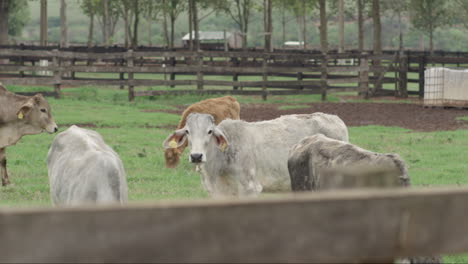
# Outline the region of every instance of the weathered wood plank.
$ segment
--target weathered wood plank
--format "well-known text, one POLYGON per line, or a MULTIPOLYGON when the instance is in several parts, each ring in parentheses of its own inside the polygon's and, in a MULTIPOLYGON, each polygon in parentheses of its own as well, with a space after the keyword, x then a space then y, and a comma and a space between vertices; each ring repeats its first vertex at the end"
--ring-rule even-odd
POLYGON ((50 76, 52 77, 35 77, 19 78, 21 77, 13 78, 1 78, 0 80, 3 84, 8 85, 54 85, 55 83, 54 77, 50 76))
POLYGON ((467 188, 434 188, 430 189, 392 189, 340 191, 287 195, 266 199, 212 200, 181 202, 162 202, 154 204, 135 204, 124 207, 112 206, 90 207, 79 207, 63 209, 0 209, 0 261, 5 262, 176 262, 230 263, 235 262, 332 262, 337 263, 376 262, 404 256, 468 252, 468 226, 466 219, 467 188))
POLYGON ((359 82, 359 78, 357 77, 353 77, 349 78, 335 79, 327 78, 327 82, 329 85, 334 84, 340 84, 351 83, 355 83, 359 82))

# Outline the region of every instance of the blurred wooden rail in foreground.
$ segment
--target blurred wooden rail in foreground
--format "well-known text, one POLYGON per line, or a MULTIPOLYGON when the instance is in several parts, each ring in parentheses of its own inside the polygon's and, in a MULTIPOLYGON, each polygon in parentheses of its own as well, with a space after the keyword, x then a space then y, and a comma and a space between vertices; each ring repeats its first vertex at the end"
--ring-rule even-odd
POLYGON ((291 194, 259 199, 190 201, 186 202, 161 202, 153 204, 131 204, 125 207, 110 206, 102 207, 83 207, 56 209, 0 209, 0 262, 138 262, 290 262, 387 262, 399 257, 457 253, 468 252, 468 188, 390 188, 291 194))

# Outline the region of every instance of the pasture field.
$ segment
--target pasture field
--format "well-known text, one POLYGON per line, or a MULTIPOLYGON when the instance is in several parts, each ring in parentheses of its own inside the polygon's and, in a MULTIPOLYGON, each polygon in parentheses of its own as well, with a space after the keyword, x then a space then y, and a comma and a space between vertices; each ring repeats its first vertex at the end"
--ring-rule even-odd
MULTIPOLYGON (((207 98, 217 96, 186 95, 137 98, 133 103, 127 102, 127 91, 115 88, 79 87, 63 89, 64 98, 60 99, 48 98, 55 119, 61 132, 71 125, 76 124, 95 130, 102 134, 105 140, 120 156, 124 164, 127 175, 130 201, 151 201, 182 198, 189 199, 208 197, 201 185, 200 176, 188 162, 186 150, 181 163, 177 169, 165 169, 162 142, 179 122, 179 115, 170 112, 207 98)), ((468 128, 450 131, 418 132, 403 128, 372 125, 369 126, 349 127, 351 142, 367 149, 378 152, 392 152, 400 154, 407 164, 412 184, 418 186, 468 185, 468 128)), ((50 204, 46 159, 48 150, 55 135, 44 134, 26 136, 14 146, 7 148, 8 167, 12 185, 0 189, 0 207, 46 206, 50 204)), ((306 103, 316 102, 320 104, 320 95, 299 95, 295 96, 270 96, 266 102, 259 97, 235 96, 241 105, 258 104, 287 103, 286 109, 304 108, 306 103)), ((12 91, 31 91, 48 90, 51 88, 35 87, 7 86, 12 91)), ((446 262, 468 262, 468 256, 452 256, 444 258, 446 262)), ((329 95, 327 100, 336 102, 340 101, 339 95, 329 95)), ((468 120, 468 110, 466 116, 457 118, 461 121, 468 120)))

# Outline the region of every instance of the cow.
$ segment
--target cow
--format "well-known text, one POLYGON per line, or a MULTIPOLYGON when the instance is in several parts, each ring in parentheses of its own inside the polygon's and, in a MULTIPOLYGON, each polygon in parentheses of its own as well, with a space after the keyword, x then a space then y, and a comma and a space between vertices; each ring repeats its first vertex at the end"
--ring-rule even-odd
POLYGON ((6 146, 7 147, 15 144, 25 135, 39 134, 45 131, 52 134, 59 130, 52 115, 50 106, 46 100, 40 93, 33 96, 24 96, 15 94, 7 90, 4 86, 0 84, 0 167, 3 187, 11 183, 7 171, 6 146))
POLYGON ((105 203, 112 202, 125 203, 127 200, 127 183, 124 168, 121 160, 116 152, 104 142, 103 138, 99 133, 73 125, 65 131, 58 134, 55 138, 49 150, 47 161, 50 189, 51 200, 54 205, 74 205, 86 203, 105 203))
POLYGON ((332 167, 347 168, 355 168, 359 166, 376 168, 377 167, 397 171, 398 182, 402 186, 409 186, 410 181, 405 163, 398 154, 385 154, 373 152, 363 149, 352 144, 331 138, 321 134, 317 134, 304 138, 290 149, 288 160, 288 169, 291 180, 291 187, 293 191, 310 190, 320 190, 322 183, 327 183, 327 179, 323 179, 328 175, 327 173, 332 167))
POLYGON ((202 177, 202 184, 211 196, 217 197, 226 196, 255 196, 262 192, 278 192, 291 190, 287 165, 288 149, 306 136, 321 133, 340 140, 348 141, 348 131, 346 126, 340 118, 334 115, 319 113, 300 115, 286 115, 273 120, 257 122, 247 122, 240 120, 224 120, 217 127, 211 115, 193 113, 188 116, 186 126, 169 135, 163 143, 163 146, 174 145, 179 146, 188 141, 190 149, 189 161, 200 166, 202 177))
MULTIPOLYGON (((388 153, 384 154, 369 151, 349 143, 330 138, 322 134, 317 134, 305 138, 291 148, 288 159, 288 168, 291 179, 291 187, 293 191, 319 191, 325 189, 335 189, 351 187, 342 184, 347 181, 329 182, 325 177, 336 174, 329 172, 334 167, 338 167, 343 170, 357 168, 365 173, 370 172, 362 169, 366 167, 375 168, 383 168, 382 172, 392 172, 388 174, 396 177, 394 186, 405 187, 410 187, 410 178, 405 163, 398 154, 388 153), (329 186, 334 183, 342 186, 329 186)), ((399 263, 442 263, 442 256, 417 256, 413 257, 399 259, 399 263)), ((377 174, 369 174, 369 176, 374 176, 377 174)), ((360 187, 366 187, 362 183, 360 187)))
MULTIPOLYGON (((177 127, 179 129, 185 127, 186 121, 189 114, 194 113, 204 113, 212 115, 214 119, 214 122, 217 126, 223 119, 233 119, 237 120, 240 119, 240 105, 234 97, 228 96, 223 96, 225 97, 213 98, 204 100, 193 104, 186 108, 182 115, 181 119, 177 127)), ((187 145, 187 143, 185 143, 178 147, 168 147, 164 149, 165 155, 165 163, 167 168, 174 168, 178 166, 181 156, 187 145)))

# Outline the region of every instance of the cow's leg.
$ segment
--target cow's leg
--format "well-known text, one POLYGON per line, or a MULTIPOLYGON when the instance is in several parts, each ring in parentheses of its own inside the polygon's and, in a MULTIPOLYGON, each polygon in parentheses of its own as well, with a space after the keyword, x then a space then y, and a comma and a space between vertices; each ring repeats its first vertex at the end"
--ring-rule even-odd
POLYGON ((2 186, 6 186, 6 185, 10 184, 10 182, 8 176, 6 165, 7 165, 6 157, 6 153, 5 148, 0 148, 0 168, 2 180, 2 186))

